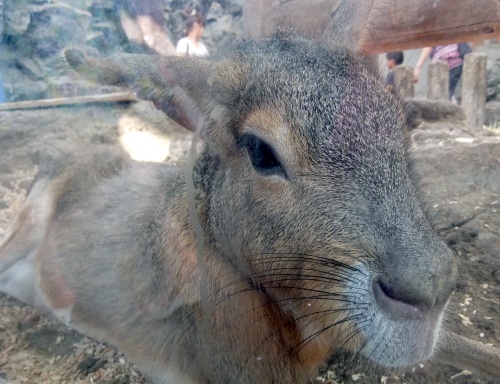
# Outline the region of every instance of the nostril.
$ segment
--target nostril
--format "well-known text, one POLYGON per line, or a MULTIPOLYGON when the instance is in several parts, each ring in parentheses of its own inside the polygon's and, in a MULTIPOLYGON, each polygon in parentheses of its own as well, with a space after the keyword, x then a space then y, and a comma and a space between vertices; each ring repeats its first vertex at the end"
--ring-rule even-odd
POLYGON ((397 319, 422 319, 429 310, 429 306, 398 291, 378 278, 375 278, 372 283, 372 288, 376 302, 388 315, 397 319))
POLYGON ((406 295, 402 292, 398 291, 389 285, 385 284, 381 279, 378 279, 377 282, 384 294, 386 295, 390 298, 394 300, 403 302, 407 304, 417 306, 421 306, 422 304, 423 303, 418 303, 418 300, 414 298, 411 298, 406 295))

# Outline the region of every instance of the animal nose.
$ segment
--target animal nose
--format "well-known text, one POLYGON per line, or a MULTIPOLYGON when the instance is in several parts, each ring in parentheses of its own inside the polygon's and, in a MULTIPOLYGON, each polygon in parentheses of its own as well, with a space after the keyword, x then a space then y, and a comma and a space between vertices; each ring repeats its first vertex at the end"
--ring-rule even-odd
POLYGON ((441 310, 445 305, 455 286, 456 274, 456 267, 455 263, 450 263, 446 276, 438 275, 428 270, 427 272, 419 271, 412 273, 405 273, 387 278, 383 276, 376 276, 372 281, 372 289, 375 300, 378 306, 389 316, 395 319, 420 319, 426 316, 428 312, 435 308, 441 310))
POLYGON ((431 307, 432 307, 435 300, 431 295, 422 295, 416 292, 410 292, 407 290, 399 289, 393 284, 388 284, 380 276, 372 280, 372 288, 375 299, 378 305, 389 315, 397 319, 422 319, 431 307))

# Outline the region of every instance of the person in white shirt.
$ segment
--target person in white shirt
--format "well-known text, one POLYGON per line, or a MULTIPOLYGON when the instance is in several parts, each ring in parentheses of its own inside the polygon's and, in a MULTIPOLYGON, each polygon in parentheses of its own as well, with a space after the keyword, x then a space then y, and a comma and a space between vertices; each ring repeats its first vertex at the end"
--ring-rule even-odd
POLYGON ((196 56, 200 57, 208 55, 208 51, 205 45, 199 40, 203 34, 205 23, 202 14, 195 9, 188 14, 185 24, 185 32, 186 36, 178 41, 176 49, 177 55, 185 57, 190 56, 196 56))

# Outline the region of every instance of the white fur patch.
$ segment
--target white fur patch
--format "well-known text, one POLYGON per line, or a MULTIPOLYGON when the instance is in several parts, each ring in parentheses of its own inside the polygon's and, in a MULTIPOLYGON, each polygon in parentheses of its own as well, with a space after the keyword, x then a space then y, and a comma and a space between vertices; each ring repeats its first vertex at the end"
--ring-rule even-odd
POLYGON ((0 275, 0 291, 12 296, 26 303, 33 305, 35 300, 35 290, 34 283, 35 279, 34 272, 34 264, 31 258, 25 258, 18 261, 11 266, 0 275))
POLYGON ((62 323, 68 326, 71 326, 71 314, 73 306, 69 306, 71 307, 57 309, 53 310, 53 312, 57 319, 62 323))

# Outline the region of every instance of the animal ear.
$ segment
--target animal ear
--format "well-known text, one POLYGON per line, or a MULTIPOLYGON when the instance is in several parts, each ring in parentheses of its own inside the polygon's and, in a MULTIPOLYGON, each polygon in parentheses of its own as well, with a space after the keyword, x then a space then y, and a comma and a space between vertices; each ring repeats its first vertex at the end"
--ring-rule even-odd
POLYGON ((382 5, 383 1, 367 0, 361 1, 341 0, 333 12, 330 22, 323 34, 323 39, 328 45, 335 46, 341 46, 359 55, 362 59, 364 66, 373 74, 377 77, 380 77, 377 56, 368 54, 364 47, 368 47, 371 34, 371 23, 380 13, 379 9, 382 5))
POLYGON ((188 59, 172 56, 120 54, 105 58, 93 58, 76 49, 68 49, 64 51, 64 56, 67 62, 74 70, 93 82, 108 85, 124 87, 136 92, 139 98, 153 102, 157 109, 161 110, 178 123, 191 131, 195 130, 201 116, 200 110, 210 103, 210 87, 209 82, 211 71, 211 63, 202 59, 192 58, 188 59))
POLYGON ((341 0, 332 13, 330 22, 324 33, 324 37, 325 41, 333 43, 337 46, 341 45, 357 53, 361 53, 361 47, 365 46, 370 37, 370 23, 378 12, 374 7, 375 0, 354 1, 348 0, 341 0))

